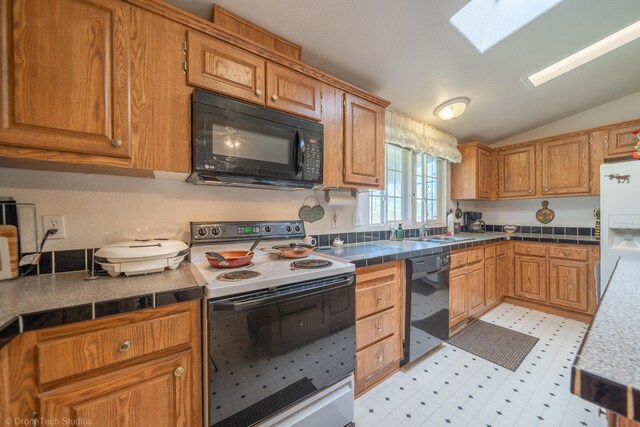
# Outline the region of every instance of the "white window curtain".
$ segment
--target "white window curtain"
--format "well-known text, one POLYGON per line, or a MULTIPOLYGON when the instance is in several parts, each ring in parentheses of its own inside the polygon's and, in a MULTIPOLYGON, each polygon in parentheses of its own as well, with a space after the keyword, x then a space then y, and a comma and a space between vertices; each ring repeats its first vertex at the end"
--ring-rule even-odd
POLYGON ((409 148, 414 151, 419 153, 423 153, 455 163, 461 163, 461 155, 457 147, 457 139, 452 135, 442 131, 426 123, 421 122, 395 112, 391 110, 386 110, 385 115, 385 139, 387 143, 391 143, 403 147, 409 148))

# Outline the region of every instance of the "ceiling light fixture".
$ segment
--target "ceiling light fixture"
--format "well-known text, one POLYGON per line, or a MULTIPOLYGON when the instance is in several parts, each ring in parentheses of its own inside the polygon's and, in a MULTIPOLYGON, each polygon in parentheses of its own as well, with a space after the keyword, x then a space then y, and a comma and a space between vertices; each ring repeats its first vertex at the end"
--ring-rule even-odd
POLYGON ((434 111, 434 115, 439 118, 443 120, 451 120, 457 118, 462 115, 470 101, 470 99, 466 97, 459 97, 457 98, 451 99, 439 105, 434 111))
POLYGON ((640 20, 634 23, 567 57, 528 77, 528 80, 536 87, 541 85, 574 69, 630 42, 640 38, 640 20))

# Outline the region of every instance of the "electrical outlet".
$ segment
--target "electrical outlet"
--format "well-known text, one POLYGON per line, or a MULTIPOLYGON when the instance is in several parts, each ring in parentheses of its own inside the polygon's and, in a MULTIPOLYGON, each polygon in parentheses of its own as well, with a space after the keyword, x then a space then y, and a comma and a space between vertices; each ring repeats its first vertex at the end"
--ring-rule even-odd
POLYGON ((334 229, 338 228, 337 220, 337 216, 336 212, 332 212, 331 217, 331 228, 334 229))
POLYGON ((360 213, 353 213, 352 218, 352 226, 355 227, 361 227, 362 225, 362 218, 360 213))
POLYGON ((64 215, 43 215, 43 232, 45 233, 51 229, 55 229, 59 230, 56 233, 49 236, 49 239, 62 239, 66 238, 66 230, 65 226, 64 215))

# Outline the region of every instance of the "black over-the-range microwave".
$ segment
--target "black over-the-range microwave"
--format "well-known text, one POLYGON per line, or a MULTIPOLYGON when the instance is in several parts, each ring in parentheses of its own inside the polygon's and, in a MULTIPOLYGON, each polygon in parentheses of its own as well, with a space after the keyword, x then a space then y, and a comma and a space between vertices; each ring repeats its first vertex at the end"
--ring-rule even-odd
POLYGON ((199 184, 225 184, 241 186, 262 187, 310 188, 322 184, 323 156, 323 125, 260 106, 240 101, 196 88, 193 95, 192 116, 192 172, 187 181, 199 184))

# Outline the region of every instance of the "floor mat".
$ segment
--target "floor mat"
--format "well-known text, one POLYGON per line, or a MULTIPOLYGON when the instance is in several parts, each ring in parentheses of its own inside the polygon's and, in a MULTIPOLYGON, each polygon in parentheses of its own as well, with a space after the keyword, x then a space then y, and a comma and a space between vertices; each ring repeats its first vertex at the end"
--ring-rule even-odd
POLYGON ((509 329, 479 320, 478 320, 448 340, 447 343, 457 347, 491 362, 515 372, 525 358, 538 341, 538 338, 509 329))

